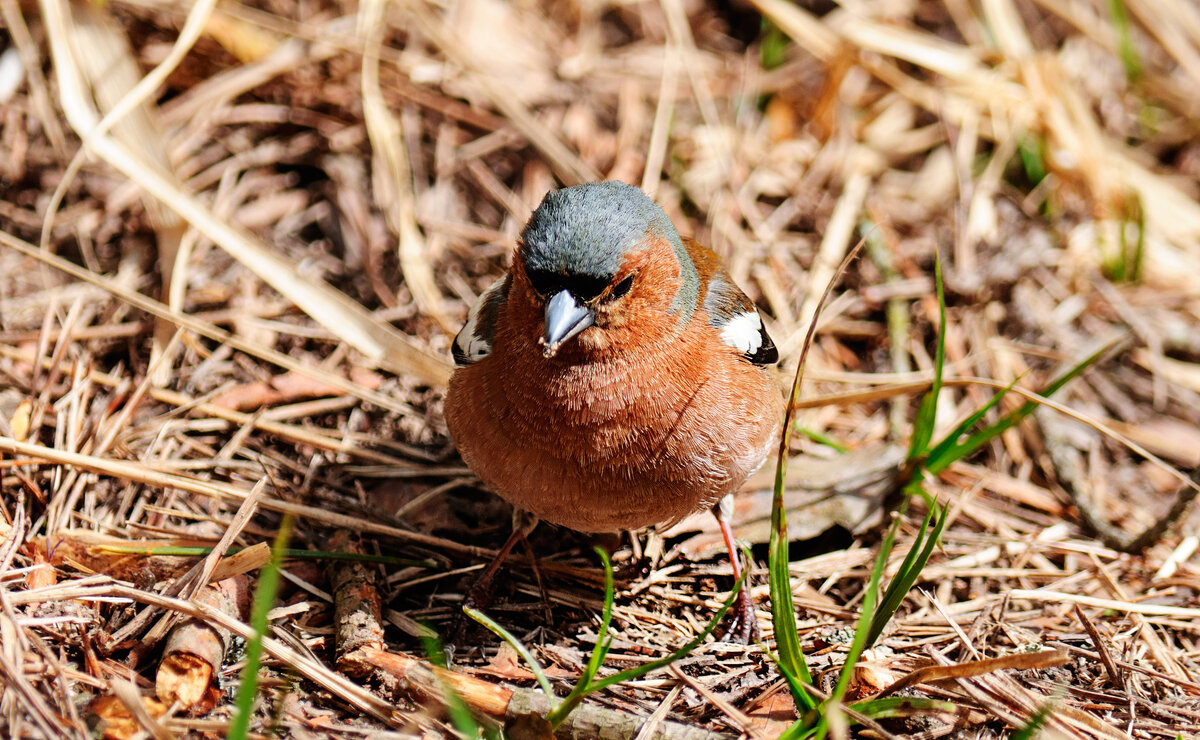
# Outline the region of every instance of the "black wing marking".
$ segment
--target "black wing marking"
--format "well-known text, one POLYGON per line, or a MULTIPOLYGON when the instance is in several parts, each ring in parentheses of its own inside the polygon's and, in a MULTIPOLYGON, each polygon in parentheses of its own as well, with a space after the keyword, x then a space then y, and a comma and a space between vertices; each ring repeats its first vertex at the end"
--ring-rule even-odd
POLYGON ((473 364, 490 354, 494 339, 499 308, 507 298, 512 276, 507 275, 492 284, 478 299, 470 311, 465 325, 456 336, 452 348, 452 354, 456 365, 461 367, 473 364))
POLYGON ((710 278, 704 300, 704 308, 709 317, 710 324, 717 329, 724 343, 741 351, 744 358, 754 364, 762 366, 774 364, 779 360, 778 350, 765 328, 754 304, 729 277, 723 270, 717 270, 710 278))

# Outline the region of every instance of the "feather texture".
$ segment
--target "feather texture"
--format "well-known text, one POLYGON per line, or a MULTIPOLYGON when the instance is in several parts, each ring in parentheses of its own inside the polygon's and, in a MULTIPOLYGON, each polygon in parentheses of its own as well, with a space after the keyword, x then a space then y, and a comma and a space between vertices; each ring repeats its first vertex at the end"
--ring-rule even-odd
MULTIPOLYGON (((588 240, 539 209, 530 222, 539 224, 536 270, 527 265, 528 244, 517 251, 509 277, 483 294, 455 342, 455 359, 461 363, 451 379, 445 410, 447 422, 464 460, 484 482, 512 504, 547 521, 582 531, 637 529, 675 520, 712 506, 737 489, 763 461, 773 445, 783 409, 782 395, 766 366, 778 357, 753 304, 728 276, 715 253, 689 239, 680 239, 663 212, 636 188, 616 188, 617 214, 574 214, 570 222, 587 228, 588 240), (548 356, 539 345, 549 295, 569 289, 578 304, 591 311, 595 321, 548 356), (588 277, 602 276, 607 283, 598 292, 575 277, 572 265, 586 265, 588 277), (594 226, 612 220, 621 245, 593 243, 604 234, 594 226), (646 225, 640 239, 629 240, 625 213, 646 225), (576 254, 594 247, 600 256, 576 254)), ((585 196, 553 200, 577 208, 599 207, 585 196)))

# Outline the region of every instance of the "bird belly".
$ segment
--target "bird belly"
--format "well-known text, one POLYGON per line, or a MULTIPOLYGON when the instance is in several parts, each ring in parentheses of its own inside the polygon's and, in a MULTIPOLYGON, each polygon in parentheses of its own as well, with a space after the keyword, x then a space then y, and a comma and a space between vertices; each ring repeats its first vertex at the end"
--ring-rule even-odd
POLYGON ((507 376, 499 383, 495 373, 480 372, 473 378, 478 365, 457 370, 447 402, 446 419, 464 460, 481 479, 510 503, 554 524, 589 532, 634 530, 677 520, 712 505, 737 488, 767 455, 773 439, 781 402, 769 376, 751 367, 759 384, 751 398, 717 392, 728 383, 696 373, 674 378, 671 370, 576 366, 538 377, 507 376))

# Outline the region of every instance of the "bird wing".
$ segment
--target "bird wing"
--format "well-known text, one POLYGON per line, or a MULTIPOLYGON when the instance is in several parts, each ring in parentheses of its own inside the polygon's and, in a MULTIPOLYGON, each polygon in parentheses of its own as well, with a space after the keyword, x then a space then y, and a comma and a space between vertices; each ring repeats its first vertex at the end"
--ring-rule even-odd
POLYGON ((722 342, 739 350, 746 360, 760 366, 775 364, 779 360, 778 350, 765 328, 755 305, 733 281, 726 271, 715 253, 691 239, 684 238, 684 243, 697 269, 701 285, 701 301, 710 323, 719 333, 722 342))
POLYGON ((456 365, 461 367, 473 364, 490 354, 494 338, 499 309, 508 296, 512 275, 506 275, 496 281, 482 293, 470 310, 465 324, 456 336, 452 348, 452 354, 456 365))

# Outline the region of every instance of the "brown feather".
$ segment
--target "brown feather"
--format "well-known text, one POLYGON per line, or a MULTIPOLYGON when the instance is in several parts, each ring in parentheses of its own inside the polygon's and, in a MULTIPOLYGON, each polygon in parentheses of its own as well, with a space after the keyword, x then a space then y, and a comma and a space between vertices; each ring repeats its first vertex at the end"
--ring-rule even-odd
MULTIPOLYGON (((635 286, 625 298, 605 303, 606 292, 596 298, 597 323, 566 344, 554 358, 545 358, 536 342, 541 333, 542 304, 516 260, 508 299, 498 308, 493 352, 475 364, 455 370, 446 401, 446 420, 465 461, 487 485, 513 504, 549 522, 584 531, 636 529, 674 520, 710 506, 737 489, 767 456, 782 418, 783 399, 768 371, 745 361, 736 349, 723 343, 701 305, 683 322, 669 308, 679 282, 680 264, 665 239, 630 254, 612 284, 636 272, 635 286)), ((686 244, 700 275, 702 296, 709 279, 723 269, 713 252, 687 239, 686 244)))

